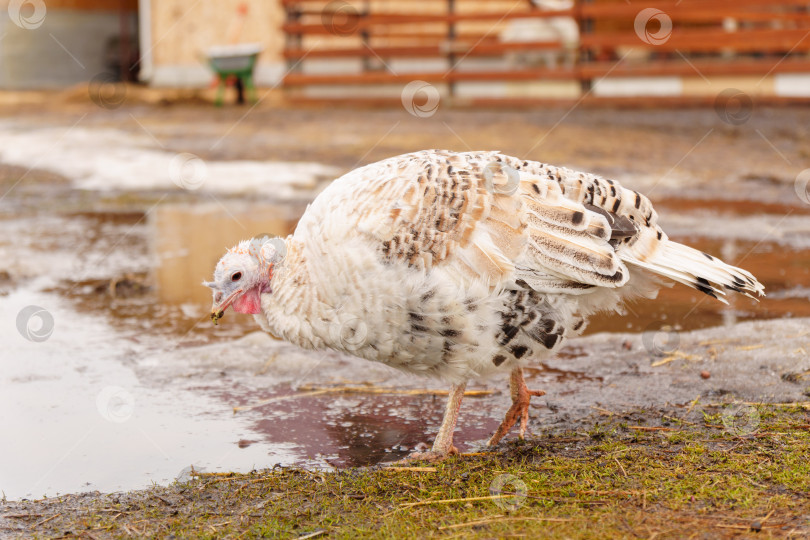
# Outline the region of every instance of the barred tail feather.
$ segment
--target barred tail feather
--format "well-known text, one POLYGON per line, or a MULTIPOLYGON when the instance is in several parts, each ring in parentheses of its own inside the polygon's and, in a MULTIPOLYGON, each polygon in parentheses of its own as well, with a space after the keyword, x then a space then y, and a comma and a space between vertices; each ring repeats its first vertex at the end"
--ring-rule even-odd
POLYGON ((729 303, 723 298, 728 290, 738 292, 750 297, 764 296, 764 286, 748 271, 729 265, 717 258, 688 246, 667 240, 652 258, 643 261, 632 256, 625 258, 626 262, 653 272, 696 289, 717 299, 724 303, 729 303))

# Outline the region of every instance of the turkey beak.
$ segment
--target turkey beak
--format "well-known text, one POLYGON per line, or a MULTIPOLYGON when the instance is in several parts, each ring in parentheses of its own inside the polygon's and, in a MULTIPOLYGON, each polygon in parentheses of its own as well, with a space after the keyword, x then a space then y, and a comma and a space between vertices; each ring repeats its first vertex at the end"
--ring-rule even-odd
POLYGON ((223 300, 222 297, 223 293, 218 291, 215 295, 211 310, 211 319, 215 326, 218 324, 218 320, 222 318, 226 309, 232 304, 234 300, 240 296, 244 292, 242 289, 238 289, 223 300))

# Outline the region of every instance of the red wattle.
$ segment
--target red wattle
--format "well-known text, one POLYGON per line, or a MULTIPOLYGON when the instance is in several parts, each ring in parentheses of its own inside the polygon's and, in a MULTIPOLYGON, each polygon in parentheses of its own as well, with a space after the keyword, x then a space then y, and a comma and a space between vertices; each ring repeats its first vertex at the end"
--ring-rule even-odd
POLYGON ((261 313, 260 287, 256 286, 248 290, 235 300, 232 305, 234 311, 241 313, 253 314, 257 314, 261 313))

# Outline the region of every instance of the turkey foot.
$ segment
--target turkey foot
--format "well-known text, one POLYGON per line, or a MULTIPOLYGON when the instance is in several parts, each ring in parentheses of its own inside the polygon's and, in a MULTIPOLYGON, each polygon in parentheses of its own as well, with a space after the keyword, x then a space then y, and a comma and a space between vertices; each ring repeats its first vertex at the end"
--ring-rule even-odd
POLYGON ((459 451, 455 446, 451 446, 447 452, 443 452, 434 450, 430 450, 422 452, 413 452, 404 458, 394 462, 394 465, 411 465, 416 462, 423 462, 434 463, 442 461, 452 455, 458 455, 459 451))
POLYGON ((506 414, 504 419, 489 441, 487 446, 493 446, 497 444, 515 424, 520 418, 519 438, 523 440, 528 421, 528 412, 531 396, 543 396, 546 392, 539 390, 529 390, 527 387, 523 378, 522 368, 517 367, 512 370, 510 381, 510 387, 512 399, 512 405, 506 414))
POLYGON ((409 464, 416 461, 438 462, 448 457, 459 453, 456 447, 452 445, 453 434, 457 420, 460 407, 464 394, 466 383, 462 383, 453 386, 449 395, 444 417, 442 423, 431 450, 424 452, 414 452, 405 458, 394 463, 397 464, 409 464))

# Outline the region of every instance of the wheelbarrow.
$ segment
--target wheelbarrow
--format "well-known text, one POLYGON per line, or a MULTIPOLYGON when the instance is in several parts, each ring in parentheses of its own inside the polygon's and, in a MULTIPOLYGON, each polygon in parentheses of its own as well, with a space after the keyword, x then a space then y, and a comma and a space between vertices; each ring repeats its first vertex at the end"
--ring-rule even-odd
POLYGON ((263 49, 260 44, 252 43, 228 45, 210 47, 205 53, 208 64, 216 74, 218 78, 218 87, 215 102, 215 106, 223 106, 224 92, 229 80, 234 78, 238 94, 237 101, 240 105, 245 102, 245 92, 250 100, 254 104, 257 100, 255 87, 253 81, 253 72, 257 58, 263 49))

